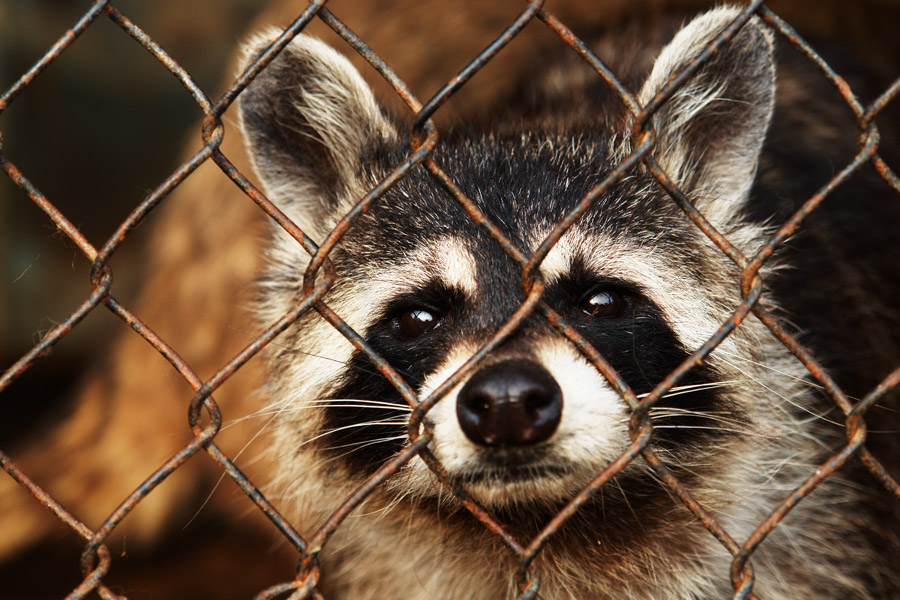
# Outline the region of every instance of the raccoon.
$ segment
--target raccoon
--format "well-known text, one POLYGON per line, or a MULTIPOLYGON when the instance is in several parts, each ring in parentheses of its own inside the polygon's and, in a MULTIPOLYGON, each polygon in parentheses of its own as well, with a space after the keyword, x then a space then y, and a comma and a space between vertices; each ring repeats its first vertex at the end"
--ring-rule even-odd
MULTIPOLYGON (((535 282, 523 281, 523 267, 421 166, 411 170, 361 213, 328 256, 336 276, 323 302, 363 340, 355 347, 317 311, 305 311, 269 351, 264 394, 275 414, 276 498, 303 529, 311 531, 372 474, 409 445, 408 423, 413 409, 361 349, 363 345, 389 363, 422 401, 440 390, 421 427, 453 494, 418 454, 373 491, 322 550, 322 590, 328 598, 515 598, 517 557, 463 505, 464 493, 525 545, 595 476, 629 450, 632 409, 619 390, 539 308, 523 319, 485 357, 469 363, 526 302, 535 282)), ((540 300, 606 360, 637 398, 645 396, 711 338, 741 302, 740 269, 693 224, 643 164, 614 182, 567 229, 539 263, 540 300)), ((653 158, 714 227, 750 257, 788 216, 854 154, 855 145, 839 140, 828 127, 844 110, 786 60, 776 87, 775 35, 755 16, 666 101, 652 117, 653 158)), ((740 545, 776 506, 845 443, 844 418, 799 361, 752 315, 650 409, 651 447, 667 469, 740 545)), ((484 120, 442 131, 433 160, 499 231, 527 257, 536 251, 572 209, 634 151, 633 115, 611 89, 568 53, 535 65, 535 74, 484 120)), ((349 61, 321 41, 300 34, 239 99, 241 127, 263 190, 313 241, 322 242, 361 198, 411 157, 409 128, 385 111, 349 61)), ((854 398, 869 392, 900 360, 900 270, 893 225, 900 224, 900 208, 884 181, 870 168, 835 190, 763 272, 763 305, 779 314, 854 398)), ((541 598, 724 598, 734 594, 729 573, 732 556, 639 457, 597 490, 550 539, 534 561, 541 598)), ((889 598, 899 594, 897 504, 854 464, 829 478, 790 512, 751 557, 759 598, 889 598)), ((691 19, 664 47, 652 48, 670 25, 609 33, 592 44, 644 106, 741 12, 723 6, 691 19)), ((269 325, 303 300, 310 253, 276 226, 261 287, 258 316, 269 325)), ((258 55, 274 36, 265 32, 247 46, 247 60, 258 55)))

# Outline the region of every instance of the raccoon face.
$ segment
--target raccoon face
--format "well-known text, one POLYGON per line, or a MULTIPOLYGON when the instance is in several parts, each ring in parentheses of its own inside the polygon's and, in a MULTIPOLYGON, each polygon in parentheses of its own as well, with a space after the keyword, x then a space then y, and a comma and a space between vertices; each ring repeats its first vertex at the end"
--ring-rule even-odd
MULTIPOLYGON (((330 256, 338 277, 324 301, 424 398, 436 390, 494 335, 525 300, 521 269, 421 167, 396 184, 356 222, 330 256)), ((651 176, 639 168, 615 184, 563 236, 540 266, 545 302, 606 359, 638 396, 648 393, 726 321, 739 298, 736 270, 686 218, 651 176)), ((430 449, 454 481, 485 506, 556 505, 572 496, 629 445, 629 408, 603 375, 538 310, 427 413, 426 425, 433 433, 430 449)), ((317 40, 299 35, 241 96, 242 126, 265 192, 309 235, 320 242, 354 203, 408 157, 409 140, 377 106, 370 90, 346 59, 317 40)), ((752 246, 761 231, 741 218, 772 109, 774 86, 771 39, 753 20, 653 116, 655 159, 716 227, 739 245, 752 246)), ((270 396, 280 415, 279 437, 285 453, 284 477, 290 481, 310 466, 304 452, 341 469, 350 480, 368 475, 404 447, 410 407, 369 361, 316 313, 308 312, 284 335, 271 357, 270 396)), ((434 160, 499 229, 525 253, 533 252, 568 212, 629 153, 629 117, 618 107, 597 107, 598 118, 564 132, 538 127, 522 132, 509 125, 470 135, 451 133, 437 145, 434 160)), ((734 434, 758 428, 757 417, 777 408, 760 399, 749 413, 743 384, 763 353, 749 325, 733 335, 653 410, 654 443, 671 468, 687 479, 702 477, 714 487, 732 475, 720 466, 753 451, 734 434)), ((717 9, 691 22, 661 53, 637 96, 645 104, 738 13, 733 9, 717 9)), ((285 233, 275 230, 261 313, 269 323, 282 316, 300 299, 307 254, 285 233)), ((385 485, 398 496, 436 497, 440 487, 423 461, 416 457, 385 485)), ((634 462, 619 477, 620 486, 649 479, 646 468, 634 462)), ((271 36, 263 36, 248 48, 257 54, 271 36)))

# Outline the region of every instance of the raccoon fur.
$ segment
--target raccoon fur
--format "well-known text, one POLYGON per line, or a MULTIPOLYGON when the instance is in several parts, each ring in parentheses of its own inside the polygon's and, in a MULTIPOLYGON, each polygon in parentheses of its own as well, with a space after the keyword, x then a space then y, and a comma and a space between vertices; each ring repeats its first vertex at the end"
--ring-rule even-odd
MULTIPOLYGON (((457 485, 526 545, 584 485, 628 448, 630 410, 624 399, 574 345, 537 310, 431 408, 426 417, 430 451, 457 485)), ((526 299, 521 268, 422 167, 416 167, 363 212, 329 255, 337 277, 323 301, 401 375, 422 400, 437 389, 495 334, 526 299)), ((681 211, 643 165, 613 184, 564 234, 540 265, 544 301, 607 360, 639 398, 648 393, 715 333, 740 303, 740 271, 681 211)), ((776 92, 775 35, 755 16, 659 108, 652 121, 655 160, 715 228, 750 257, 783 221, 853 156, 854 140, 838 141, 827 125, 847 111, 785 61, 776 92)), ((652 446, 667 467, 740 545, 781 501, 843 445, 843 416, 799 361, 752 315, 651 410, 652 446)), ((534 66, 535 74, 484 120, 442 132, 433 159, 493 223, 526 255, 534 252, 565 214, 633 150, 631 114, 608 86, 568 52, 534 66)), ((265 194, 318 243, 352 207, 410 155, 408 127, 382 109, 367 85, 346 59, 321 41, 301 34, 241 95, 241 126, 265 194)), ((868 167, 833 192, 765 269, 763 306, 778 313, 853 398, 866 394, 900 361, 900 274, 895 227, 900 224, 900 206, 884 180, 868 167)), ((273 494, 303 531, 312 531, 361 483, 408 444, 409 406, 366 357, 316 311, 307 311, 269 348, 266 396, 276 421, 277 474, 273 494)), ((332 598, 515 598, 516 556, 477 520, 416 455, 382 485, 340 526, 322 553, 322 592, 332 598)), ((542 599, 731 598, 730 555, 639 457, 601 488, 557 532, 535 559, 542 599)), ((759 598, 889 598, 898 593, 897 505, 853 460, 792 509, 751 558, 759 598)), ((610 33, 592 45, 644 105, 739 14, 725 6, 693 18, 662 46, 673 24, 610 33)), ((271 324, 302 300, 309 253, 276 226, 261 287, 260 318, 271 324)), ((263 33, 247 47, 252 58, 274 37, 263 33)), ((889 424, 894 414, 877 406, 871 414, 889 424)))

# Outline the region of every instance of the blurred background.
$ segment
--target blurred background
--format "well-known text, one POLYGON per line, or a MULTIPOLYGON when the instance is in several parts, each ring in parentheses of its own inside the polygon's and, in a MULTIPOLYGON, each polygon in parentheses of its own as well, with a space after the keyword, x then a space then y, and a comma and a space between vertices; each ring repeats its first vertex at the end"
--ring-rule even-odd
MULTIPOLYGON (((180 164, 187 150, 200 148, 200 111, 181 84, 154 58, 103 15, 0 114, 3 155, 99 249, 127 214, 180 164)), ((90 293, 88 259, 5 174, 0 174, 0 373, 28 351, 55 324, 65 319, 90 293)), ((256 565, 245 565, 247 589, 229 583, 233 597, 248 597, 261 586, 253 573, 277 569, 289 574, 291 565, 271 557, 272 538, 243 537, 222 539, 221 521, 200 519, 193 531, 200 537, 174 535, 174 542, 162 553, 123 544, 112 586, 134 598, 199 598, 211 593, 207 577, 219 570, 235 546, 264 558, 256 565), (148 564, 165 570, 166 578, 158 578, 148 564)), ((122 0, 114 5, 152 37, 191 74, 209 97, 218 93, 234 49, 262 3, 255 0, 122 0)), ((96 362, 101 349, 122 326, 103 308, 92 313, 54 348, 52 360, 40 360, 1 395, 0 404, 0 448, 9 452, 27 444, 36 424, 65 418, 68 408, 65 403, 91 361, 96 362)), ((86 0, 0 0, 0 94, 5 93, 93 4, 86 0)), ((61 525, 48 541, 15 560, 0 566, 1 598, 9 600, 39 600, 64 597, 82 579, 76 559, 84 542, 61 525)), ((146 234, 143 227, 114 255, 115 281, 115 295, 127 304, 137 295, 141 270, 146 234)))
MULTIPOLYGON (((183 87, 160 63, 102 14, 81 36, 0 114, 3 153, 98 249, 132 209, 181 162, 186 146, 200 147, 199 109, 183 87)), ((4 370, 32 347, 49 328, 66 318, 90 293, 88 260, 30 199, 4 175, 0 177, 0 370, 4 370)), ((217 93, 233 49, 261 4, 253 0, 161 0, 150 3, 137 0, 125 0, 114 5, 153 38, 192 75, 209 97, 217 93)), ((113 328, 101 326, 108 315, 92 314, 55 348, 51 366, 41 360, 3 395, 4 418, 0 419, 0 448, 18 442, 38 407, 61 394, 85 366, 85 346, 102 346, 113 328)), ((73 0, 0 0, 0 89, 5 93, 93 3, 73 0)), ((126 300, 135 290, 140 271, 127 268, 115 272, 116 294, 126 300)), ((140 262, 139 243, 128 243, 114 256, 114 264, 140 262)))

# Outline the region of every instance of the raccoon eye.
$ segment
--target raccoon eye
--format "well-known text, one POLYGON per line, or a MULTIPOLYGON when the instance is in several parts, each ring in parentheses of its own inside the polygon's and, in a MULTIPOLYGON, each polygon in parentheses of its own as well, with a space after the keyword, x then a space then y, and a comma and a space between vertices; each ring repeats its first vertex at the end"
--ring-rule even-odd
POLYGON ((418 337, 437 327, 440 323, 439 315, 428 310, 424 309, 413 309, 405 312, 400 315, 397 321, 397 330, 400 335, 405 338, 413 338, 418 337))
POLYGON ((587 297, 584 303, 583 308, 584 312, 594 317, 598 317, 605 318, 618 316, 623 310, 625 303, 624 295, 617 291, 608 289, 596 292, 587 297))

